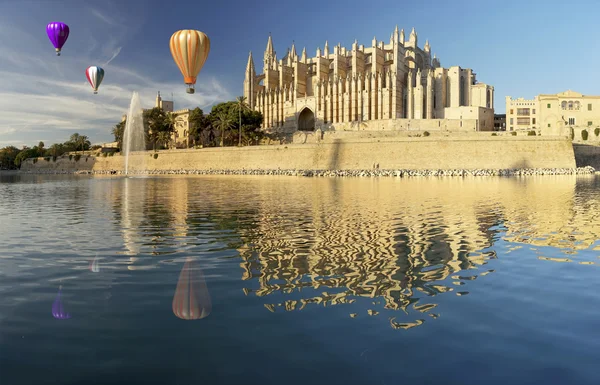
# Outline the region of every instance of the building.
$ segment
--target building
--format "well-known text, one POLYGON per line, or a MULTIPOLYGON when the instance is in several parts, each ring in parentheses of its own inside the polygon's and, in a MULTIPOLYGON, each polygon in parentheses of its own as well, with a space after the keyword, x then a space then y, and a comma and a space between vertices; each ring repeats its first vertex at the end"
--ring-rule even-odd
POLYGON ((571 128, 578 131, 600 127, 600 96, 590 96, 569 90, 558 94, 541 94, 529 100, 521 98, 514 99, 509 96, 506 97, 506 108, 507 130, 537 130, 543 135, 568 135, 571 128))
MULTIPOLYGON (((190 111, 189 109, 185 109, 174 111, 174 102, 172 101, 163 100, 158 90, 155 102, 154 108, 159 108, 172 118, 175 130, 172 138, 172 142, 169 147, 174 148, 187 148, 191 143, 191 138, 189 134, 189 117, 190 111)), ((127 116, 125 113, 122 117, 122 121, 126 120, 127 116)), ((145 112, 150 109, 144 109, 145 112)))
POLYGON ((495 114, 494 117, 494 131, 505 131, 506 129, 506 114, 495 114))
POLYGON ((281 132, 293 132, 297 130, 349 130, 361 128, 374 129, 389 126, 393 129, 462 130, 493 130, 494 87, 477 82, 474 71, 456 66, 445 68, 441 66, 439 58, 433 55, 428 40, 421 49, 414 28, 406 41, 404 31, 396 28, 387 44, 374 38, 369 46, 360 45, 355 41, 350 50, 338 45, 330 49, 326 41, 323 51, 319 46, 314 57, 308 57, 305 48, 299 56, 294 43, 282 59, 278 59, 270 35, 263 57, 263 73, 257 74, 252 54, 248 58, 244 83, 244 93, 251 108, 261 112, 264 118, 263 128, 281 132))

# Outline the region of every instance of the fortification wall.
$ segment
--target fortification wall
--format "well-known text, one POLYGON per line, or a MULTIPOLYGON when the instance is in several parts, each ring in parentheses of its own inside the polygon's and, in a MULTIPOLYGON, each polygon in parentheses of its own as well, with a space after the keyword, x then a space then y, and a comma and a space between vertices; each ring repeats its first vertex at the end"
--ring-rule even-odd
MULTIPOLYGON (((337 139, 329 143, 317 143, 264 146, 212 148, 160 151, 156 153, 150 151, 131 154, 130 170, 190 170, 229 169, 233 170, 252 169, 284 169, 325 170, 329 169, 350 170, 366 170, 378 165, 379 169, 411 169, 416 170, 439 169, 500 169, 523 168, 576 168, 573 147, 569 140, 562 138, 538 137, 467 137, 438 138, 408 138, 404 137, 384 138, 337 139)), ((77 161, 66 157, 48 161, 41 158, 34 164, 31 159, 23 163, 22 170, 54 170, 58 171, 89 170, 124 170, 124 157, 116 155, 104 157, 82 157, 77 161)))

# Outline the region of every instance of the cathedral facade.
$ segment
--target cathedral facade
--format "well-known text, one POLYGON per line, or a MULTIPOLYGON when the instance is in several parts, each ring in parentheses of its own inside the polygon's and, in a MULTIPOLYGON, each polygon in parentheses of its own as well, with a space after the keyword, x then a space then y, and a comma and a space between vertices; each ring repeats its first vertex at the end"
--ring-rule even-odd
POLYGON ((308 57, 305 49, 298 56, 294 43, 283 58, 277 59, 271 35, 263 56, 263 72, 257 75, 253 57, 250 53, 246 69, 244 84, 244 94, 250 107, 262 113, 264 118, 263 129, 282 132, 309 131, 316 130, 395 129, 485 131, 493 129, 494 87, 477 82, 474 71, 456 66, 443 69, 439 59, 432 55, 429 41, 419 48, 417 34, 413 28, 407 41, 403 30, 399 31, 397 26, 387 44, 374 38, 368 48, 355 41, 349 50, 339 44, 331 49, 326 41, 323 51, 319 46, 314 57, 308 57))

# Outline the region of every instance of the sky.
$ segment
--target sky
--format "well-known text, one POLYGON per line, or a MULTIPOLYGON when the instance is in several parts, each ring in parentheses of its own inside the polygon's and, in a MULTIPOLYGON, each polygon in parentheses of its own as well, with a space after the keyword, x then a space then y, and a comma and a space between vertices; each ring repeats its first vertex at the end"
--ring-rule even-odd
POLYGON ((343 1, 218 1, 180 0, 172 2, 148 0, 93 1, 81 0, 0 0, 0 116, 0 147, 34 145, 42 140, 48 148, 52 143, 63 142, 74 132, 88 136, 93 143, 112 142, 111 129, 126 113, 133 90, 140 93, 143 108, 153 107, 157 91, 168 101, 173 94, 176 109, 200 107, 207 113, 215 103, 231 100, 242 94, 244 74, 249 52, 252 51, 258 72, 262 71, 262 59, 268 37, 271 32, 278 57, 282 57, 294 41, 299 54, 304 46, 311 57, 327 40, 330 47, 339 43, 349 48, 355 39, 368 46, 374 37, 387 43, 396 25, 405 29, 406 37, 414 26, 421 48, 427 39, 443 67, 458 66, 473 69, 479 81, 495 87, 495 113, 505 113, 505 96, 532 98, 538 94, 561 92, 570 89, 589 95, 600 95, 600 31, 597 27, 600 1, 469 1, 343 1), (169 53, 170 34, 181 29, 199 29, 211 38, 211 52, 198 78, 195 95, 186 94, 182 76, 169 53), (45 31, 46 24, 53 20, 68 23, 71 33, 61 56, 57 57, 45 31), (85 69, 91 65, 102 66, 106 73, 98 94, 94 95, 85 77, 85 69))

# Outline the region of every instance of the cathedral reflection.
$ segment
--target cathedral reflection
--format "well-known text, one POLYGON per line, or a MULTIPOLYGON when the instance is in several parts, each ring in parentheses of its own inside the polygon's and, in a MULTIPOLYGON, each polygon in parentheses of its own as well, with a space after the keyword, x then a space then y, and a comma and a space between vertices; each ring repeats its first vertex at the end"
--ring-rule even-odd
POLYGON ((373 316, 386 318, 392 328, 405 330, 441 316, 440 305, 444 296, 466 296, 473 288, 473 281, 482 279, 495 270, 487 266, 491 260, 508 255, 519 247, 529 247, 538 254, 539 259, 556 260, 543 255, 543 246, 556 246, 571 254, 593 248, 600 232, 593 209, 598 203, 591 192, 597 187, 573 176, 540 178, 419 178, 398 180, 393 178, 350 179, 240 177, 203 177, 151 178, 133 183, 121 193, 118 213, 131 269, 152 268, 158 259, 137 257, 141 253, 154 256, 182 253, 190 255, 238 252, 244 294, 265 299, 263 304, 267 311, 297 311, 318 306, 346 306, 349 317, 373 316))

